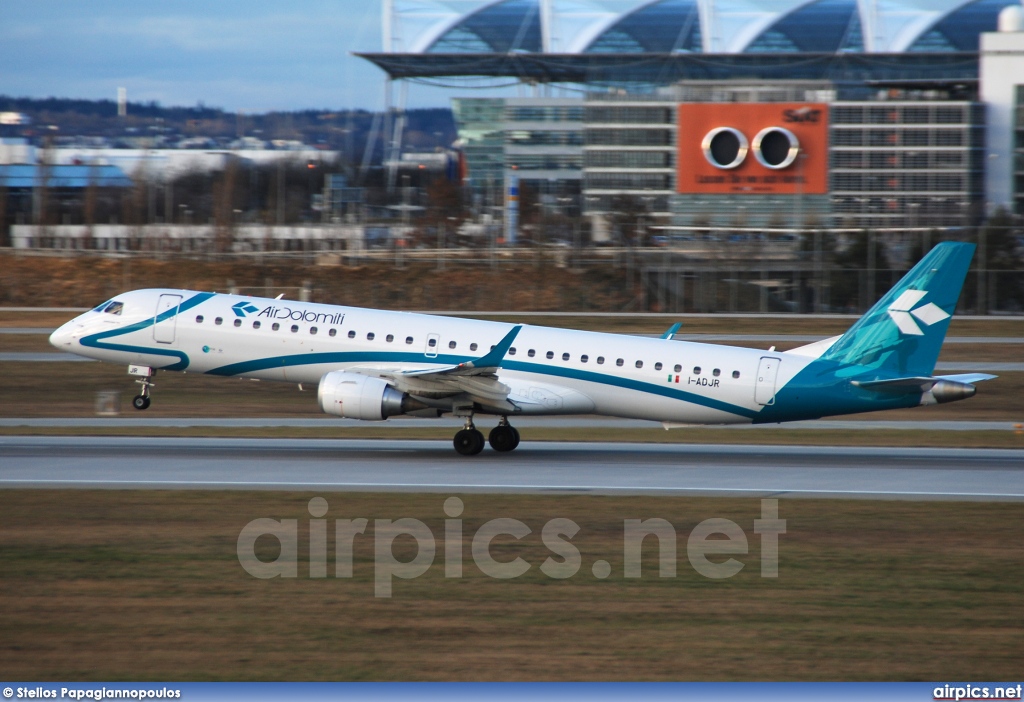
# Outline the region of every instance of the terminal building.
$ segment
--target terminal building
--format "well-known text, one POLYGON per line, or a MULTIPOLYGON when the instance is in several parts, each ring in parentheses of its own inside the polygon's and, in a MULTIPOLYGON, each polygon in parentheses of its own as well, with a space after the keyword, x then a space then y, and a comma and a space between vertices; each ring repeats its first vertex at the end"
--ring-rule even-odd
POLYGON ((442 78, 480 82, 517 80, 531 97, 459 97, 452 102, 473 190, 491 192, 511 168, 541 193, 557 193, 594 217, 611 211, 626 198, 667 225, 685 229, 699 226, 730 227, 829 226, 878 229, 969 226, 1002 207, 1021 215, 1024 198, 1024 113, 1017 76, 1024 75, 1024 15, 1019 0, 892 0, 769 0, 754 7, 736 0, 663 0, 617 3, 618 13, 586 0, 506 0, 474 4, 461 13, 429 0, 393 0, 385 4, 384 51, 363 56, 386 71, 390 80, 442 78))

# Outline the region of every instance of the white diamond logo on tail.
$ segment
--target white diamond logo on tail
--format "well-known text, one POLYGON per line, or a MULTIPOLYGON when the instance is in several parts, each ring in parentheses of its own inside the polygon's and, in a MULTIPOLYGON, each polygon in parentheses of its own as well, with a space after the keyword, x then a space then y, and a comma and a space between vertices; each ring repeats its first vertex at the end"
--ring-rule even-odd
POLYGON ((920 307, 914 307, 927 295, 927 291, 907 289, 888 308, 888 313, 902 333, 910 335, 923 335, 924 333, 914 318, 929 326, 947 319, 950 315, 933 303, 929 303, 920 307))
POLYGON ((929 326, 947 319, 950 315, 933 303, 928 304, 916 309, 910 311, 912 315, 924 323, 929 326))

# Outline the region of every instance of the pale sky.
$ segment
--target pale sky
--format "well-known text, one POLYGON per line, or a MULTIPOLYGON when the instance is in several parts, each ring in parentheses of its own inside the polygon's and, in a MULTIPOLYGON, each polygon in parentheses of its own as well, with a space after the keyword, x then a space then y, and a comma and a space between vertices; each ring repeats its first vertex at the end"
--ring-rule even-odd
MULTIPOLYGON (((375 110, 383 106, 383 72, 365 60, 349 55, 353 51, 380 51, 380 0, 0 0, 0 94, 22 97, 64 97, 115 100, 118 86, 127 87, 129 102, 157 101, 166 106, 191 106, 200 102, 213 107, 254 112, 273 110, 365 108, 375 110)), ((408 101, 410 107, 448 107, 449 97, 463 92, 411 85, 408 101)))

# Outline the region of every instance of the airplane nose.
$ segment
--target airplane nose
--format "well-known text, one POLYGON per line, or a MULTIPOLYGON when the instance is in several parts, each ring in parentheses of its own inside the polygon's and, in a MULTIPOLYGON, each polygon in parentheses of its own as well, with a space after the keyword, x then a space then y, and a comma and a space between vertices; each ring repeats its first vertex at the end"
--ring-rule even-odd
POLYGON ((71 345, 73 328, 70 324, 65 324, 53 331, 49 338, 49 341, 52 346, 59 348, 65 348, 71 345))

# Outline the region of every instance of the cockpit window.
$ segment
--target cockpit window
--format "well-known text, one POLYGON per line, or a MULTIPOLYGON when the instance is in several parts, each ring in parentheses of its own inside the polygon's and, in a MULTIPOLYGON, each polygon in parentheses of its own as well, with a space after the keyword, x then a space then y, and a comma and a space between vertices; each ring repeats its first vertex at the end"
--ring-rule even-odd
POLYGON ((91 311, 96 312, 101 312, 103 311, 105 307, 109 305, 111 301, 109 300, 100 304, 91 311))
POLYGON ((123 302, 117 301, 113 301, 108 304, 103 311, 105 314, 121 315, 123 310, 123 302))

